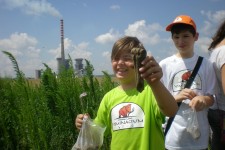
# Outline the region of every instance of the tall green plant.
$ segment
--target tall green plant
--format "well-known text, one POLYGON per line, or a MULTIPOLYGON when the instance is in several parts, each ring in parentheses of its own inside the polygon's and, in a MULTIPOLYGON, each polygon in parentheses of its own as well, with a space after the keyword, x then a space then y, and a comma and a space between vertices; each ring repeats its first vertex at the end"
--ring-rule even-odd
POLYGON ((14 123, 14 120, 16 124, 15 126, 11 126, 8 131, 9 133, 12 131, 16 131, 16 135, 14 133, 15 139, 12 144, 17 146, 15 148, 27 149, 28 148, 33 148, 37 146, 36 139, 35 140, 37 127, 35 123, 35 120, 33 120, 34 111, 31 106, 33 105, 33 100, 32 102, 31 97, 32 93, 28 83, 26 80, 24 75, 22 71, 20 71, 18 64, 14 56, 10 53, 6 51, 2 52, 7 55, 11 61, 13 65, 14 69, 16 73, 16 77, 10 84, 11 91, 10 96, 12 97, 7 97, 6 100, 15 107, 8 107, 8 112, 12 112, 11 113, 16 115, 17 116, 8 120, 9 122, 13 121, 14 123))
POLYGON ((6 51, 2 51, 4 54, 8 56, 8 57, 11 61, 13 65, 14 70, 16 73, 16 79, 20 79, 18 80, 24 82, 24 74, 21 70, 20 72, 19 66, 15 58, 11 53, 6 51))
MULTIPOLYGON (((36 86, 30 84, 23 73, 19 68, 17 61, 11 53, 5 51, 3 53, 7 55, 12 62, 16 75, 15 79, 0 78, 0 147, 3 149, 11 149, 20 150, 35 149, 39 150, 46 149, 50 150, 61 149, 71 149, 77 138, 79 131, 75 129, 74 120, 77 114, 82 113, 81 108, 82 108, 80 95, 86 91, 87 95, 82 101, 87 112, 94 118, 97 112, 97 108, 103 96, 107 91, 114 87, 114 84, 111 80, 109 75, 105 73, 102 81, 99 81, 93 74, 94 67, 86 59, 85 75, 81 77, 76 76, 73 67, 71 57, 69 64, 70 64, 69 68, 63 70, 58 75, 45 63, 43 68, 40 83, 36 86)), ((108 138, 106 138, 102 149, 108 149, 108 138)))

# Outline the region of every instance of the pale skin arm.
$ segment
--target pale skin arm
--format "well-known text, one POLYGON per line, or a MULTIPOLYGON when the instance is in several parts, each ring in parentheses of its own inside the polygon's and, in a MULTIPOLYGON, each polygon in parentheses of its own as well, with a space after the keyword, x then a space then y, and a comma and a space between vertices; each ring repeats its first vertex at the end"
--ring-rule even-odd
POLYGON ((189 105, 191 108, 196 110, 197 111, 201 111, 205 108, 207 108, 213 105, 214 100, 213 96, 197 96, 193 98, 189 104, 189 105))
POLYGON ((189 104, 189 105, 191 108, 196 110, 197 111, 201 111, 205 108, 209 107, 213 105, 214 100, 213 96, 207 95, 203 96, 201 95, 197 95, 193 90, 185 88, 186 89, 184 89, 178 94, 174 96, 174 97, 177 102, 181 102, 186 99, 190 99, 192 101, 189 104))
POLYGON ((177 103, 176 102, 174 98, 164 85, 162 83, 160 80, 163 75, 161 67, 159 65, 152 56, 147 56, 143 62, 142 61, 143 66, 139 70, 141 74, 141 75, 147 82, 150 85, 153 92, 157 101, 158 105, 160 109, 163 114, 170 117, 175 115, 178 109, 177 103))
POLYGON ((223 93, 225 94, 225 63, 221 68, 221 72, 222 82, 223 93))

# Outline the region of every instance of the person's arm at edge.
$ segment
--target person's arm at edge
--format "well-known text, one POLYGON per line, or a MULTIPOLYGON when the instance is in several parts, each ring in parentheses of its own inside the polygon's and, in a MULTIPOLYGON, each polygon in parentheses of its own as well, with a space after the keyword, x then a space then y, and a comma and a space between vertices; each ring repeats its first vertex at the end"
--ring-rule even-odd
POLYGON ((221 74, 222 82, 223 92, 225 95, 225 64, 223 64, 223 66, 221 68, 221 74))

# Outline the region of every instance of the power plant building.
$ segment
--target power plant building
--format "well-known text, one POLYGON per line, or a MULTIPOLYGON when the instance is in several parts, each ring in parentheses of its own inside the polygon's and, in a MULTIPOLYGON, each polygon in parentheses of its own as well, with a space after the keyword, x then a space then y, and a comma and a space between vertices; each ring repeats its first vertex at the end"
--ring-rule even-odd
POLYGON ((83 63, 82 64, 83 59, 82 58, 78 58, 76 59, 75 60, 75 72, 77 76, 80 76, 84 74, 84 70, 83 63))
MULTIPOLYGON (((58 74, 64 70, 65 70, 69 69, 70 65, 69 63, 69 59, 65 59, 64 44, 64 28, 63 21, 61 18, 60 23, 60 29, 61 37, 60 35, 61 39, 61 56, 60 58, 56 58, 57 62, 57 72, 58 74)), ((74 70, 76 75, 79 76, 83 75, 85 73, 83 63, 82 64, 83 58, 78 58, 76 59, 75 60, 75 68, 74 70)), ((35 75, 36 79, 39 79, 40 78, 42 73, 41 70, 35 70, 35 75)))
POLYGON ((36 79, 40 79, 41 77, 41 70, 35 70, 35 77, 36 79))
POLYGON ((66 68, 66 63, 64 51, 64 32, 63 21, 61 18, 60 22, 60 26, 61 40, 61 58, 57 58, 57 66, 58 72, 59 74, 62 70, 67 69, 69 68, 66 68))
MULTIPOLYGON (((59 74, 62 70, 69 69, 69 60, 67 59, 65 59, 64 44, 64 28, 63 21, 61 18, 60 22, 60 26, 61 40, 61 58, 57 58, 57 66, 58 72, 59 74)), ((82 60, 84 59, 80 58, 76 58, 78 59, 75 59, 75 73, 79 73, 77 74, 82 75, 83 73, 83 67, 82 60)))

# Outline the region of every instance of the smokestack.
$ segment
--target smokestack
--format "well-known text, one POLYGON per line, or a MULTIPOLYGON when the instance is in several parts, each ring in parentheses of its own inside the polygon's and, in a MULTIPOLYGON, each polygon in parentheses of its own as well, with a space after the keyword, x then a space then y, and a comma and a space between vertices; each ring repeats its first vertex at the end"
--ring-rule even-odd
POLYGON ((64 65, 65 64, 65 60, 64 47, 64 30, 63 23, 63 19, 60 20, 61 26, 61 56, 62 64, 64 65))

